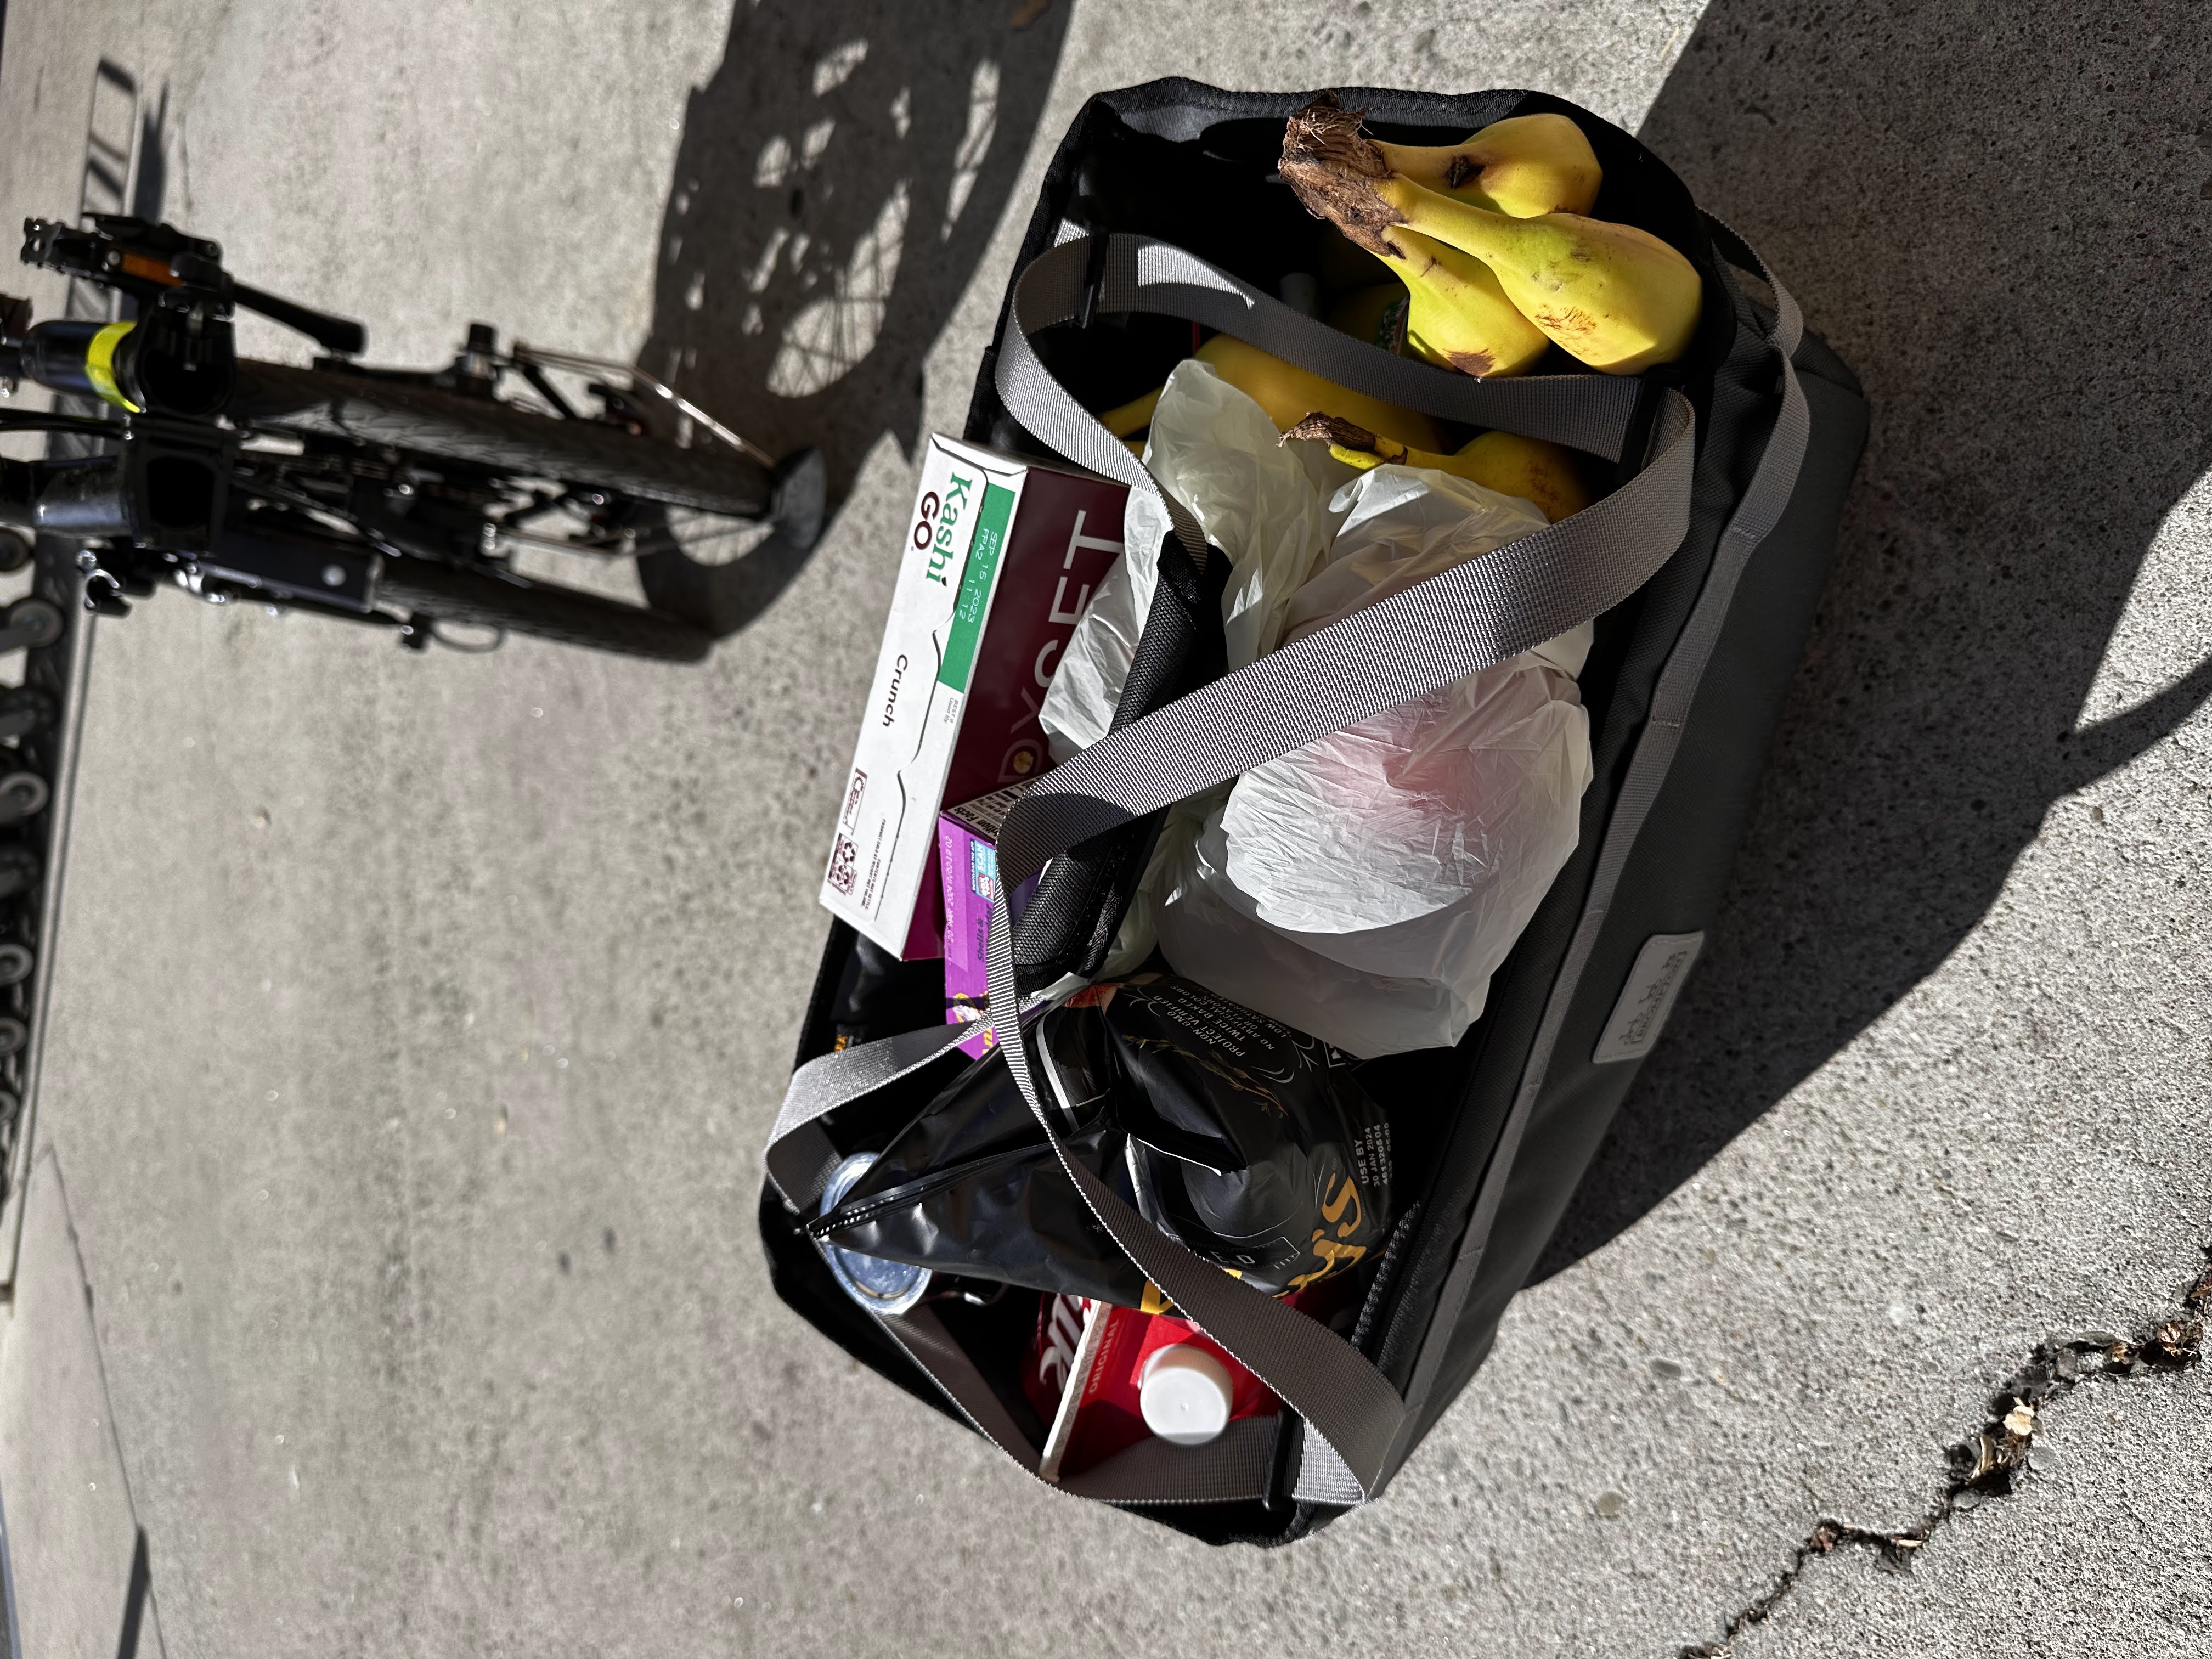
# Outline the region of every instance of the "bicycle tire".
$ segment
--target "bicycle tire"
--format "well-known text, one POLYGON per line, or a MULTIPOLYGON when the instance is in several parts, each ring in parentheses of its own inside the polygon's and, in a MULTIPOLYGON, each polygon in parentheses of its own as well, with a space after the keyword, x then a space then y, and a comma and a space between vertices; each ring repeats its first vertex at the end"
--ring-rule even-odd
POLYGON ((426 618, 487 627, 556 642, 669 662, 696 662, 709 654, 714 640, 708 632, 669 615, 507 573, 495 573, 387 554, 382 562, 375 588, 377 605, 426 618))
POLYGON ((684 450, 599 422, 556 418, 507 404, 432 387, 240 359, 236 388, 227 412, 240 424, 311 432, 479 465, 502 473, 551 478, 667 505, 749 520, 764 519, 775 510, 776 492, 770 470, 724 447, 684 450))

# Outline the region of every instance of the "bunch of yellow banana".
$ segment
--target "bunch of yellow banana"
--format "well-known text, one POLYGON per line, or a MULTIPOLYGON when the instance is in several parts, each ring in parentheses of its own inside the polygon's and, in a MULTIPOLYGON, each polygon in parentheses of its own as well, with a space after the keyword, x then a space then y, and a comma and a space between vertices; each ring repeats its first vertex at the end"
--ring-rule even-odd
POLYGON ((1334 458, 1364 471, 1385 464, 1439 470, 1498 492, 1529 501, 1552 522, 1556 522, 1591 504, 1592 498, 1573 452, 1554 443, 1499 430, 1483 433, 1455 453, 1441 454, 1404 445, 1331 414, 1315 412, 1285 430, 1285 441, 1302 439, 1326 442, 1334 458))
POLYGON ((1528 368, 1551 340, 1592 368, 1625 374, 1680 356, 1696 327, 1703 286, 1694 268, 1678 251, 1638 228, 1586 217, 1601 178, 1598 162, 1579 129, 1564 116, 1538 115, 1502 120, 1455 147, 1411 147, 1379 143, 1359 132, 1361 117, 1325 93, 1287 122, 1280 171, 1306 208, 1390 265, 1407 287, 1407 343, 1425 358, 1479 374, 1511 374, 1528 368))

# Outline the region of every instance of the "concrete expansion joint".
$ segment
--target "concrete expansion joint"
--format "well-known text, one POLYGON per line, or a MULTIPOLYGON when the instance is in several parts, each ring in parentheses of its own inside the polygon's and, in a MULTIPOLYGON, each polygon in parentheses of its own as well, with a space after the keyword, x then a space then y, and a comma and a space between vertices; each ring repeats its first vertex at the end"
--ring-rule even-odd
POLYGON ((1892 1570, 1907 1571, 1936 1533, 1959 1513, 2011 1495, 2021 1477, 2038 1469, 2033 1443, 2042 1410, 2093 1376, 2130 1377, 2172 1374, 2202 1362, 2208 1321, 2212 1321, 2212 1242, 2206 1243, 2201 1269, 2174 1309, 2137 1325, 2131 1334, 2095 1329, 2049 1336, 2035 1346, 2021 1366, 1988 1400, 1989 1418, 1948 1449, 1947 1485, 1923 1519, 1910 1530, 1894 1533, 1869 1529, 1832 1517, 1822 1517, 1796 1547, 1789 1564, 1765 1591, 1729 1618, 1718 1641, 1680 1648, 1678 1659, 1723 1659, 1745 1630, 1764 1621, 1793 1590, 1810 1560, 1846 1547, 1870 1551, 1892 1570))

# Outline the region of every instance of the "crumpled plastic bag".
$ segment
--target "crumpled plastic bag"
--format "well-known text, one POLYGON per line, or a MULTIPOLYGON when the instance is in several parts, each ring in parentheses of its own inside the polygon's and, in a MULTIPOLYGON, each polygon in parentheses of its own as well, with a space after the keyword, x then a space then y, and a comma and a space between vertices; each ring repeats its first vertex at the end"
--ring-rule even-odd
MULTIPOLYGON (((1200 361, 1186 360, 1170 373, 1152 417, 1144 459, 1156 478, 1194 514, 1208 541, 1228 555, 1231 570, 1222 601, 1228 670, 1240 669, 1282 642, 1288 605, 1332 541, 1337 524, 1330 494, 1352 471, 1315 444, 1286 445, 1261 406, 1200 361)), ((1039 714, 1054 760, 1062 762, 1107 733, 1152 599, 1158 547, 1172 529, 1164 507, 1147 492, 1132 492, 1124 513, 1124 554, 1103 580, 1064 648, 1039 714)))
POLYGON ((1485 1006, 1488 981, 1521 933, 1579 839, 1579 800, 1591 777, 1587 720, 1571 678, 1530 653, 1407 702, 1245 774, 1206 823, 1156 915, 1158 943, 1176 970, 1231 999, 1362 1057, 1455 1043, 1485 1006))
MULTIPOLYGON (((1365 974, 1309 948, 1292 937, 1243 914, 1200 879, 1196 846, 1179 848, 1163 880, 1170 901, 1160 914, 1160 929, 1173 943, 1162 947, 1180 974, 1250 1006, 1262 1000, 1358 1041, 1367 1052, 1362 1058, 1436 1046, 1453 1030, 1463 1030, 1474 1016, 1467 1000, 1441 981, 1365 974), (1344 1018, 1331 1018, 1330 1009, 1340 1004, 1344 1018)), ((1310 1035, 1340 1048, 1334 1038, 1316 1029, 1310 1035)))
MULTIPOLYGON (((1486 1005, 1487 985, 1579 840, 1579 800, 1591 777, 1587 718, 1576 685, 1592 635, 1586 623, 1554 641, 1403 703, 1244 773, 1163 882, 1156 920, 1158 943, 1178 973, 1363 1058, 1456 1042, 1486 1005)), ((1295 638, 1544 526, 1533 505, 1434 471, 1381 466, 1345 488, 1332 504, 1344 517, 1329 558, 1286 607, 1287 637, 1295 638)))
POLYGON ((1331 550, 1301 587, 1283 598, 1284 644, 1544 527, 1547 521, 1534 504, 1440 471, 1383 465, 1361 474, 1338 491, 1329 506, 1337 526, 1331 550))
MULTIPOLYGON (((1297 1290, 1357 1265, 1387 1240, 1394 1214, 1389 1123, 1340 1054, 1183 979, 1145 975, 1088 988, 1043 1017, 1036 1037, 1042 1078, 1066 1115, 1073 1158, 1170 1236, 1271 1295, 1297 1290)), ((834 1206, 806 1224, 814 1237, 861 1255, 1053 1292, 1139 1307, 1150 1285, 1081 1198, 1008 1073, 1003 1051, 994 1048, 926 1104, 834 1206)))

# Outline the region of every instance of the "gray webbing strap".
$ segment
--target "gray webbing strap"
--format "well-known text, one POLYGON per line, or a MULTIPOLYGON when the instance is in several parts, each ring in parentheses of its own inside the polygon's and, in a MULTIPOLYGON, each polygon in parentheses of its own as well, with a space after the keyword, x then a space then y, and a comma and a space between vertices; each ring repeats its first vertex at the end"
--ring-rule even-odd
MULTIPOLYGON (((1000 890, 1010 894, 1057 852, 1561 633, 1630 597, 1672 554, 1687 530, 1695 420, 1686 399, 1669 392, 1657 419, 1649 463, 1633 481, 1583 513, 1345 618, 1114 733, 1042 778, 1011 814, 999 839, 1000 890)), ((1156 1230, 1070 1153, 1037 1083, 1018 1021, 1007 906, 994 915, 987 955, 995 1022, 1011 1071, 1055 1146, 1067 1175, 1116 1243, 1182 1310, 1269 1385, 1310 1425, 1298 1489, 1329 1501, 1353 1502, 1378 1490, 1406 1409, 1394 1386, 1365 1357, 1318 1322, 1236 1279, 1156 1230)), ((1618 457, 1639 393, 1637 383, 1584 375, 1556 381, 1484 382, 1393 356, 1307 319, 1179 250, 1141 239, 1114 237, 1103 264, 1098 308, 1190 316, 1359 391, 1456 419, 1519 430, 1618 457)), ((1078 315, 1090 264, 1087 238, 1042 255, 1019 280, 999 362, 998 389, 1015 419, 1063 453, 1139 489, 1158 484, 1042 367, 1025 334, 1078 315)))
POLYGON ((839 1157, 817 1121, 824 1114, 928 1066, 972 1031, 965 1025, 948 1024, 906 1033, 820 1056, 799 1067, 793 1075, 764 1156, 769 1175, 787 1202, 804 1212, 819 1197, 839 1157))
POLYGON ((1036 330, 1076 319, 1084 307, 1091 238, 1065 242, 1032 262, 1016 283, 995 383, 1009 410, 1019 410, 1022 398, 1042 410, 1051 430, 1030 429, 1060 453, 1097 472, 1162 501, 1176 534, 1201 569, 1209 554, 1204 534, 1185 504, 1161 487, 1142 462, 1059 386, 1036 356, 1027 336, 1036 330), (1023 390, 1009 394, 1010 383, 1023 390))
MULTIPOLYGON (((1380 349, 1304 314, 1179 247, 1146 237, 1115 234, 1106 239, 1095 313, 1146 313, 1188 319, 1252 344, 1341 386, 1395 404, 1470 424, 1503 428, 1616 459, 1644 383, 1635 378, 1588 374, 1482 380, 1380 349)), ((1062 243, 1033 260, 1014 285, 1009 327, 1000 343, 996 382, 1003 404, 1028 430, 1067 458, 1134 489, 1158 493, 1158 485, 1130 452, 1055 381, 1034 352, 1029 336, 1083 315, 1091 265, 1092 239, 1085 235, 1062 243)))
MULTIPOLYGON (((1405 1431, 1415 1426, 1475 1279, 1522 1139, 1541 1091, 1563 1026, 1638 837, 1671 767, 1692 703, 1722 631, 1739 580, 1752 556, 1781 518, 1794 492, 1810 432, 1809 409, 1791 360, 1802 335, 1802 313, 1794 298, 1747 242, 1709 214, 1705 216, 1723 253, 1764 275, 1776 295, 1776 320, 1768 337, 1778 360, 1783 405, 1754 474, 1720 539, 1705 585, 1655 688, 1651 710, 1607 826, 1581 917, 1550 995, 1516 1092, 1409 1383, 1405 1431)), ((1392 1451, 1391 1469, 1410 1448, 1401 1445, 1392 1451)))
MULTIPOLYGON (((1075 1157, 1060 1132, 1056 1109, 1048 1107, 1017 1018, 994 1017, 1007 1064, 1077 1190, 1115 1243, 1178 1309, 1259 1377, 1328 1441, 1364 1493, 1377 1485, 1402 1415, 1403 1403, 1389 1381, 1364 1356, 1317 1321, 1239 1281, 1157 1230, 1075 1157)), ((1006 906, 994 913, 987 955, 995 1012, 1003 984, 1008 1008, 1012 1006, 1013 970, 1006 906)))

